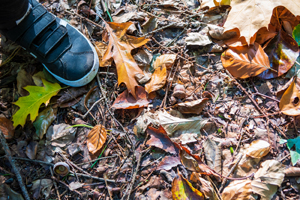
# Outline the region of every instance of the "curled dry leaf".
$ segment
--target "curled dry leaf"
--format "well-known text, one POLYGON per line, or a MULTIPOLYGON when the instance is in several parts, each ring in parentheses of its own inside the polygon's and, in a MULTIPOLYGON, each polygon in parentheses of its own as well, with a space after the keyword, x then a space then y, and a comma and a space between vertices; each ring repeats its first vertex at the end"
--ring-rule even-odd
POLYGON ((152 75, 150 82, 145 85, 145 90, 149 93, 156 91, 160 89, 165 85, 167 76, 167 68, 164 66, 160 66, 162 67, 157 67, 152 75))
POLYGON ((246 155, 251 157, 254 158, 261 158, 265 156, 269 153, 270 149, 270 144, 267 142, 263 140, 255 140, 257 141, 253 141, 247 149, 246 151, 246 155))
POLYGON ((32 141, 27 145, 26 149, 25 154, 26 152, 27 157, 31 159, 35 159, 36 157, 37 150, 38 146, 38 143, 34 141, 32 141))
POLYGON ((256 172, 254 178, 256 179, 254 180, 259 180, 265 183, 266 183, 273 185, 277 185, 279 188, 284 178, 284 169, 283 165, 279 162, 275 160, 266 160, 261 164, 261 168, 256 172))
POLYGON ((0 128, 3 133, 4 137, 7 139, 12 139, 14 135, 14 127, 12 121, 4 117, 0 117, 0 128))
POLYGON ((234 77, 243 79, 259 75, 261 73, 266 70, 270 68, 270 64, 269 59, 267 55, 264 51, 262 47, 257 43, 253 44, 255 45, 245 46, 231 47, 222 54, 221 58, 223 66, 231 73, 234 77))
POLYGON ((102 147, 106 140, 107 136, 106 130, 104 126, 100 125, 96 125, 88 134, 87 141, 87 145, 88 149, 91 154, 96 154, 102 147))
POLYGON ((277 36, 270 41, 267 46, 264 50, 268 56, 270 61, 270 65, 271 69, 269 69, 260 74, 259 77, 265 79, 269 79, 278 77, 286 73, 294 64, 299 54, 299 50, 297 42, 288 34, 284 31, 280 30, 277 36))
POLYGON ((181 113, 186 114, 195 114, 199 115, 202 111, 209 99, 207 98, 202 98, 204 99, 200 99, 189 102, 178 103, 176 106, 181 113))
POLYGON ((138 66, 131 54, 131 50, 132 50, 146 44, 149 40, 144 37, 139 37, 139 38, 132 36, 126 34, 127 29, 134 23, 131 22, 121 23, 108 22, 106 25, 106 29, 109 34, 109 44, 106 52, 103 57, 103 62, 110 60, 112 57, 114 60, 116 65, 118 76, 118 84, 124 83, 127 87, 129 93, 136 97, 135 87, 139 85, 134 77, 138 74, 143 74, 143 72, 138 66))
POLYGON ((112 59, 107 60, 103 60, 103 57, 106 51, 108 46, 104 43, 96 41, 95 44, 95 48, 99 58, 99 66, 102 67, 111 66, 112 60, 112 59))
POLYGON ((131 95, 128 90, 126 90, 119 95, 114 102, 112 106, 113 108, 118 109, 131 109, 147 107, 149 103, 149 102, 147 99, 147 94, 144 88, 140 86, 137 86, 135 97, 131 95))
POLYGON ((279 104, 279 107, 283 114, 294 116, 300 115, 300 78, 296 77, 293 81, 289 86, 285 92, 284 92, 279 104))
POLYGON ((285 176, 290 177, 300 177, 300 168, 298 167, 290 167, 286 169, 285 168, 284 174, 285 172, 285 176))
POLYGON ((157 18, 153 16, 151 17, 140 27, 142 27, 142 31, 145 35, 146 34, 156 29, 157 27, 157 18))
POLYGON ((199 176, 200 183, 201 181, 201 186, 200 190, 204 195, 207 198, 205 199, 214 200, 219 200, 218 195, 216 191, 210 181, 208 181, 200 177, 199 176))
POLYGON ((204 200, 204 197, 202 193, 198 190, 193 187, 191 183, 180 174, 176 177, 175 177, 172 183, 172 199, 175 200, 204 200))
POLYGON ((224 190, 222 194, 222 199, 225 200, 234 200, 232 199, 239 200, 246 200, 244 199, 250 200, 254 200, 253 196, 252 198, 251 180, 240 180, 238 181, 234 181, 229 184, 224 190))
POLYGON ((177 154, 179 151, 179 150, 173 143, 162 126, 158 126, 160 127, 157 129, 150 126, 148 126, 147 132, 151 137, 147 142, 146 144, 152 146, 154 146, 161 149, 165 151, 173 154, 177 154))
POLYGON ((153 64, 153 68, 155 69, 159 67, 165 66, 168 69, 170 69, 174 63, 176 59, 177 54, 166 54, 162 55, 156 58, 155 62, 153 64))

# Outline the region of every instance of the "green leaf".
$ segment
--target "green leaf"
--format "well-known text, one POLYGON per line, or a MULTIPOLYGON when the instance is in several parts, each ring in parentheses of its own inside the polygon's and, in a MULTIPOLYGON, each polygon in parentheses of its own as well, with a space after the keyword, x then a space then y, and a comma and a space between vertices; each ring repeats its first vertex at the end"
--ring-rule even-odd
POLYGON ((300 24, 299 24, 294 28, 293 32, 292 36, 293 34, 293 37, 298 44, 299 47, 300 45, 300 24))
POLYGON ((48 107, 40 113, 36 119, 36 120, 33 124, 36 130, 36 134, 34 137, 34 139, 38 139, 38 140, 42 139, 44 135, 53 121, 55 120, 56 116, 57 109, 53 109, 52 107, 48 107))
POLYGON ((29 95, 24 97, 20 97, 17 102, 13 103, 16 105, 20 107, 20 108, 13 116, 12 120, 14 123, 14 127, 16 127, 19 125, 24 126, 26 121, 27 116, 30 115, 30 121, 34 121, 38 115, 38 111, 42 103, 43 103, 47 106, 51 98, 52 97, 56 95, 60 90, 61 88, 59 84, 58 83, 54 83, 54 84, 42 79, 44 86, 45 87, 33 86, 27 86, 23 88, 28 91, 30 93, 29 95))
POLYGON ((300 160, 300 136, 296 137, 298 138, 290 139, 288 139, 287 142, 287 146, 290 151, 291 159, 293 166, 300 160), (297 151, 291 150, 295 145, 295 150, 297 151))

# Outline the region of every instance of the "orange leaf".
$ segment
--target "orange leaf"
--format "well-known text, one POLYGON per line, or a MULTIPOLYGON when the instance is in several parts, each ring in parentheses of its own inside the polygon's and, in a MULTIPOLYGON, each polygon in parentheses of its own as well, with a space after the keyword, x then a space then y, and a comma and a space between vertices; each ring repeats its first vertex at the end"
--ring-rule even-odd
POLYGON ((95 48, 99 58, 99 66, 102 67, 110 66, 111 64, 111 59, 109 60, 105 60, 104 62, 103 57, 107 49, 107 45, 105 43, 99 42, 96 41, 95 44, 95 48))
POLYGON ((200 191, 193 187, 191 183, 180 174, 178 175, 180 176, 176 176, 173 181, 172 184, 172 199, 175 200, 204 200, 204 196, 203 195, 200 191))
POLYGON ((147 94, 144 88, 140 86, 137 86, 135 98, 130 94, 129 94, 128 90, 126 90, 119 95, 114 102, 112 106, 113 108, 118 109, 131 109, 147 107, 149 103, 149 102, 147 99, 147 94))
POLYGON ((106 129, 101 125, 97 125, 88 133, 87 142, 87 146, 90 153, 94 154, 98 152, 102 147, 106 140, 107 136, 106 129))
POLYGON ((149 40, 144 37, 139 37, 139 38, 132 36, 126 34, 127 29, 133 24, 132 22, 120 23, 108 22, 106 24, 106 28, 109 34, 109 44, 106 52, 103 57, 103 62, 104 62, 112 58, 114 59, 116 65, 118 76, 118 84, 124 83, 127 87, 128 91, 135 97, 136 97, 135 87, 138 86, 138 82, 137 82, 135 77, 139 74, 143 74, 143 72, 138 66, 131 54, 131 50, 139 47, 147 43, 149 40))
POLYGON ((0 117, 0 128, 3 133, 4 137, 7 139, 12 139, 14 135, 14 127, 12 121, 4 117, 0 117))
POLYGON ((145 90, 149 93, 156 91, 163 87, 165 85, 167 76, 167 68, 164 66, 163 66, 155 69, 154 73, 152 74, 151 81, 145 85, 145 90))
POLYGON ((267 55, 259 44, 255 43, 255 44, 248 47, 248 46, 231 47, 222 54, 221 58, 223 66, 231 73, 234 77, 243 79, 259 75, 261 73, 266 70, 270 68, 270 65, 269 60, 267 55))
POLYGON ((171 68, 174 63, 176 59, 177 54, 165 54, 163 55, 162 55, 157 58, 153 64, 154 69, 157 69, 159 67, 166 66, 168 69, 171 68))
POLYGON ((282 112, 283 113, 287 115, 294 116, 300 115, 300 78, 295 78, 295 79, 284 93, 280 101, 279 106, 279 107, 282 112))

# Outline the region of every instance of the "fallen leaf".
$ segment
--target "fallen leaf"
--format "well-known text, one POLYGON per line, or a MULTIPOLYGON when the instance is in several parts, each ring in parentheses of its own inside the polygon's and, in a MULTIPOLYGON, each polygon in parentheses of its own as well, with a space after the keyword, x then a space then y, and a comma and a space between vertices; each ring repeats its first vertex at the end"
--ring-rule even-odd
POLYGON ((255 178, 254 180, 258 181, 258 180, 265 183, 273 185, 278 185, 276 186, 280 187, 282 182, 283 182, 284 176, 284 169, 283 165, 279 162, 275 160, 266 160, 261 164, 261 168, 255 173, 254 178, 255 178))
POLYGON ((273 38, 277 35, 277 32, 268 30, 266 27, 264 27, 260 29, 259 30, 256 34, 256 38, 255 42, 261 45, 262 45, 267 41, 273 38))
POLYGON ((246 155, 251 157, 254 158, 261 158, 267 155, 270 151, 270 144, 267 142, 263 140, 254 140, 246 150, 246 155))
POLYGON ((286 90, 283 94, 279 103, 279 107, 282 113, 286 115, 295 116, 300 115, 300 78, 296 77, 295 77, 291 84, 290 84, 286 90))
POLYGON ((127 6, 117 10, 112 16, 113 21, 117 23, 122 23, 130 21, 143 21, 147 16, 147 14, 143 12, 137 12, 138 10, 137 6, 129 4, 127 6))
POLYGON ((17 79, 17 85, 18 93, 22 96, 26 96, 30 93, 24 89, 22 89, 26 86, 30 85, 34 85, 34 83, 30 74, 29 74, 23 69, 22 69, 18 72, 17 79))
POLYGON ((105 142, 107 137, 106 128, 101 125, 97 125, 88 133, 87 140, 87 146, 90 153, 95 154, 101 149, 105 142))
POLYGON ((176 59, 177 55, 178 54, 163 54, 156 58, 156 59, 153 64, 153 68, 155 69, 160 67, 160 68, 164 66, 168 69, 172 69, 171 68, 173 65, 176 59))
POLYGON ((208 137, 203 143, 203 145, 205 156, 207 163, 210 168, 219 173, 223 172, 222 171, 222 161, 221 157, 222 155, 220 147, 216 144, 216 142, 212 140, 208 137))
POLYGON ((237 181, 233 181, 226 187, 222 193, 222 199, 225 200, 246 200, 254 200, 254 198, 252 196, 251 180, 235 180, 237 181))
POLYGON ((46 134, 46 138, 51 145, 54 146, 60 147, 64 147, 71 143, 74 140, 77 129, 73 127, 70 127, 70 125, 62 123, 61 124, 57 124, 49 127, 46 134))
POLYGON ((24 199, 21 194, 11 189, 7 184, 1 183, 0 188, 1 194, 1 198, 5 199, 6 200, 6 199, 13 200, 24 200, 24 199), (5 194, 2 193, 4 192, 5 194))
POLYGON ((61 92, 62 93, 60 97, 57 100, 57 102, 59 105, 60 106, 65 103, 69 102, 73 100, 75 100, 79 97, 87 93, 88 91, 87 87, 83 86, 84 87, 78 87, 74 88, 76 87, 69 88, 61 92))
POLYGON ((162 160, 157 166, 156 170, 169 170, 181 164, 180 159, 178 156, 165 156, 162 160))
POLYGON ((145 90, 149 93, 156 91, 160 89, 166 84, 167 72, 167 68, 165 66, 161 66, 161 67, 156 68, 153 74, 152 75, 150 82, 145 85, 145 90))
POLYGON ((290 167, 286 169, 285 170, 284 172, 286 177, 300 177, 300 168, 298 167, 290 167))
POLYGON ((38 146, 38 143, 34 141, 32 141, 27 145, 26 149, 25 154, 26 152, 27 157, 31 159, 35 159, 36 157, 37 150, 38 146))
POLYGON ((37 73, 32 76, 33 81, 36 86, 38 86, 42 87, 43 85, 42 79, 47 80, 46 77, 46 76, 43 71, 41 71, 37 73))
POLYGON ((12 121, 4 117, 0 117, 0 128, 6 140, 7 139, 12 139, 14 135, 14 127, 12 121))
POLYGON ((147 132, 151 137, 147 142, 146 144, 152 146, 154 146, 172 154, 176 154, 180 151, 179 150, 173 143, 162 126, 158 126, 160 127, 157 129, 150 126, 148 126, 147 132))
POLYGON ((186 134, 182 134, 177 138, 179 139, 181 144, 185 145, 186 144, 193 143, 197 142, 198 135, 194 133, 184 133, 186 134))
POLYGON ((254 38, 252 38, 257 31, 261 28, 264 27, 268 28, 273 11, 274 8, 278 6, 284 6, 295 15, 299 15, 300 5, 299 0, 266 0, 262 1, 252 0, 235 0, 231 2, 231 9, 224 25, 225 31, 232 30, 230 29, 239 28, 241 37, 245 37, 248 44, 252 44, 251 41, 254 42, 254 38))
POLYGON ((187 46, 205 46, 213 43, 212 42, 210 39, 207 34, 206 34, 191 32, 192 33, 188 33, 188 37, 186 37, 185 41, 187 46))
POLYGON ((143 35, 144 34, 146 34, 156 29, 157 27, 157 18, 153 16, 151 17, 141 26, 142 28, 143 35))
POLYGON ((177 107, 178 111, 182 113, 183 114, 195 114, 199 115, 202 111, 206 104, 209 100, 208 98, 201 98, 203 99, 199 99, 189 102, 178 103, 178 104, 174 106, 177 107))
POLYGON ((300 24, 298 24, 294 29, 292 34, 294 39, 295 39, 296 43, 297 41, 298 46, 300 46, 300 24))
POLYGON ((31 190, 32 190, 34 199, 41 199, 40 194, 42 193, 43 196, 42 199, 47 199, 49 197, 51 190, 51 189, 53 185, 53 181, 50 179, 39 179, 32 182, 32 185, 33 183, 31 190))
POLYGON ((179 175, 175 177, 172 183, 172 199, 175 200, 204 200, 204 197, 202 193, 198 190, 193 187, 191 183, 187 180, 180 174, 179 175))
POLYGON ((48 129, 51 124, 56 118, 57 109, 53 109, 52 107, 49 107, 40 112, 35 121, 33 124, 36 130, 36 135, 33 136, 34 138, 39 140, 43 138, 44 134, 46 133, 48 129))
POLYGON ((291 159, 293 166, 300 160, 300 136, 296 137, 298 138, 290 139, 288 139, 287 142, 287 146, 290 152, 291 158, 291 159), (290 150, 295 146, 295 152, 294 150, 290 150))
POLYGON ((45 81, 47 80, 43 80, 44 87, 32 86, 27 86, 23 89, 25 89, 30 93, 29 95, 24 97, 20 97, 17 102, 13 103, 16 105, 20 107, 20 108, 13 116, 12 120, 14 123, 14 127, 16 127, 19 125, 24 126, 25 123, 28 115, 30 115, 30 121, 34 121, 38 115, 38 110, 42 103, 44 103, 46 107, 47 106, 52 96, 56 95, 60 90, 61 88, 59 84, 57 83, 53 83, 55 84, 45 81))
POLYGON ((147 94, 144 88, 145 87, 137 86, 135 97, 130 94, 128 90, 126 90, 119 95, 115 100, 112 106, 113 108, 118 109, 133 109, 147 107, 149 103, 149 102, 147 99, 147 94))
POLYGON ((221 57, 222 63, 225 69, 227 69, 234 77, 243 79, 259 75, 260 74, 266 70, 270 68, 269 58, 268 57, 261 46, 257 43, 253 44, 255 45, 245 46, 231 47, 223 53, 221 57))
POLYGON ((219 200, 219 198, 217 192, 210 181, 204 179, 200 177, 199 176, 199 180, 201 184, 201 186, 200 191, 204 194, 205 198, 211 200, 219 200))
POLYGON ((95 48, 98 55, 99 61, 99 66, 102 67, 111 66, 112 62, 112 59, 104 61, 103 58, 104 55, 107 49, 108 45, 102 42, 100 42, 96 41, 95 44, 95 48))
POLYGON ((84 185, 84 183, 76 182, 72 182, 69 184, 69 188, 72 192, 73 191, 80 188, 84 185))
POLYGON ((260 195, 262 197, 259 199, 264 200, 268 200, 272 199, 272 198, 277 191, 277 186, 269 184, 264 183, 259 181, 253 180, 251 183, 251 185, 253 192, 260 195))
POLYGON ((265 79, 269 79, 278 77, 286 73, 294 64, 299 54, 299 50, 297 42, 289 35, 285 32, 281 30, 276 37, 273 38, 264 49, 264 50, 268 56, 270 61, 270 65, 271 69, 269 69, 261 73, 258 77, 265 79))
POLYGON ((137 74, 143 74, 143 72, 138 66, 134 60, 131 54, 131 50, 139 47, 147 43, 149 40, 144 37, 139 37, 139 38, 132 36, 126 34, 126 30, 134 23, 131 22, 121 23, 108 22, 106 25, 106 29, 109 34, 109 44, 106 52, 103 57, 103 62, 104 62, 112 58, 114 59, 116 65, 118 76, 118 81, 119 85, 123 82, 127 87, 128 91, 135 97, 136 97, 135 87, 139 85, 138 84, 135 78, 137 74))

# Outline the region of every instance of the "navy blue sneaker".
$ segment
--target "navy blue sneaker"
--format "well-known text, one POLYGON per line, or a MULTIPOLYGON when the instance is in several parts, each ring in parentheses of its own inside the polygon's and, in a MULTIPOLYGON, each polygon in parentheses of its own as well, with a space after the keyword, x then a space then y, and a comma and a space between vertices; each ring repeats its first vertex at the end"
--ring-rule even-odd
POLYGON ((99 66, 99 60, 95 49, 91 43, 83 34, 63 20, 50 13, 40 4, 35 0, 29 0, 31 8, 25 18, 16 26, 8 30, 1 30, 1 32, 4 36, 18 44, 27 50, 41 62, 49 73, 62 83, 75 87, 79 87, 87 84, 96 76, 99 66))

